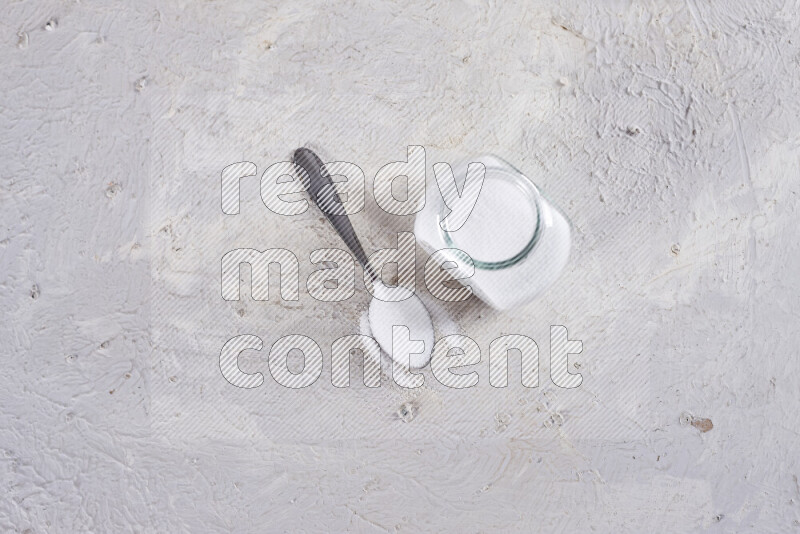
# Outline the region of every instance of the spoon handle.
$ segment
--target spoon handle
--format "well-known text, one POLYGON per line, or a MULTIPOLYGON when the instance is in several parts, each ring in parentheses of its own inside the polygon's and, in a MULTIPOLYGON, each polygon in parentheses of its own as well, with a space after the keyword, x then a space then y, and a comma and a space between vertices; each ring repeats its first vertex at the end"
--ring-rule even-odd
POLYGON ((294 162, 306 172, 308 179, 305 185, 311 197, 331 224, 372 280, 376 280, 376 275, 372 268, 349 219, 345 213, 335 213, 335 206, 338 206, 338 211, 342 211, 342 205, 337 199, 333 198, 336 194, 334 183, 320 159, 314 152, 307 148, 297 148, 294 153, 294 162))

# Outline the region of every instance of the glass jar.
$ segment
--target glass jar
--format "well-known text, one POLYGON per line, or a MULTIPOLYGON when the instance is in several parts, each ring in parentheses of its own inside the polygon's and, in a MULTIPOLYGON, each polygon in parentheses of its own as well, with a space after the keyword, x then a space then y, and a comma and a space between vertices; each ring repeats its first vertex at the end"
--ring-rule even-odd
POLYGON ((447 217, 450 212, 442 197, 454 198, 455 191, 441 191, 437 179, 428 180, 427 203, 415 218, 415 235, 422 247, 430 254, 438 251, 437 260, 445 267, 460 266, 452 274, 471 287, 475 295, 495 309, 504 310, 527 304, 554 282, 564 268, 569 258, 572 228, 568 218, 544 196, 531 180, 507 162, 495 156, 487 155, 467 160, 453 167, 453 173, 463 192, 468 163, 483 163, 486 172, 483 184, 471 213, 463 225, 455 230, 447 217))

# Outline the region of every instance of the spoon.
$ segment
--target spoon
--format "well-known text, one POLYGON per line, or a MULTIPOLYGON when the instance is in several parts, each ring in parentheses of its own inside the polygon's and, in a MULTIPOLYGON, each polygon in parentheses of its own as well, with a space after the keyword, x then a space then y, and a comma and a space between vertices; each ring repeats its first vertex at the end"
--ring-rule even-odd
MULTIPOLYGON (((433 327, 429 313, 417 295, 412 293, 403 301, 389 301, 379 298, 388 295, 392 289, 385 286, 373 268, 357 237, 350 221, 337 198, 334 183, 319 157, 308 148, 298 148, 294 153, 294 162, 306 172, 308 179, 305 185, 312 199, 317 205, 353 254, 373 282, 374 294, 369 307, 369 323, 373 336, 384 351, 397 362, 412 368, 421 368, 428 364, 433 344, 433 327), (394 325, 407 326, 411 343, 418 339, 424 342, 424 350, 410 353, 410 362, 400 362, 393 354, 392 330, 394 325)), ((408 346, 407 342, 402 344, 404 349, 408 346)))

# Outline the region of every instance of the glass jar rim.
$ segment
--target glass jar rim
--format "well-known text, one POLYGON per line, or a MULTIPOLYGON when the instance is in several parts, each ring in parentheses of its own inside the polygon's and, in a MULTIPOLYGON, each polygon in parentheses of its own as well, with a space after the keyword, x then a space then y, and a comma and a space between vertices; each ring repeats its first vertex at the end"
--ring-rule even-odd
POLYGON ((497 158, 505 166, 486 165, 486 177, 488 177, 491 170, 492 179, 501 178, 511 182, 527 195, 532 202, 535 215, 535 227, 530 239, 520 251, 508 258, 495 261, 489 261, 473 258, 465 251, 458 249, 452 237, 443 227, 443 221, 446 216, 444 212, 445 206, 441 204, 436 220, 438 229, 446 245, 470 257, 475 267, 485 270, 495 270, 510 267, 524 260, 531 252, 539 241, 542 230, 541 213, 542 205, 540 193, 530 179, 518 170, 506 162, 497 158))

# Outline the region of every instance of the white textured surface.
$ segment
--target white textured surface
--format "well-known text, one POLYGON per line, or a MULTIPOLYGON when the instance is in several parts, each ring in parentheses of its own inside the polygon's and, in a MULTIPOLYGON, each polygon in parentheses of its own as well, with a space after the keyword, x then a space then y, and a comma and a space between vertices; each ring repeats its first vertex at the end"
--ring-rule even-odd
MULTIPOLYGON (((0 530, 21 532, 340 531, 789 532, 800 529, 800 368, 796 350, 800 248, 796 238, 800 158, 800 13, 796 2, 548 2, 343 4, 227 2, 170 3, 146 1, 111 7, 75 2, 12 2, 0 22, 0 157, 0 258, 3 358, 0 427, 0 530), (429 166, 453 153, 496 152, 524 170, 571 216, 577 231, 569 270, 543 299, 517 314, 495 314, 479 306, 432 309, 439 335, 466 331, 484 350, 499 332, 531 334, 546 355, 549 324, 563 324, 583 343, 581 388, 566 393, 551 387, 544 366, 539 390, 508 390, 442 391, 429 383, 421 391, 314 388, 306 394, 265 389, 248 397, 223 382, 212 353, 241 328, 274 343, 271 331, 314 328, 326 356, 335 325, 355 331, 367 300, 362 296, 338 308, 317 305, 304 292, 296 305, 246 303, 229 307, 203 297, 214 292, 220 246, 292 246, 308 271, 308 250, 339 243, 310 213, 289 225, 242 203, 275 243, 257 242, 246 222, 223 227, 217 194, 222 166, 247 158, 261 171, 310 139, 332 156, 360 164, 369 179, 384 163, 402 158, 409 143, 426 146, 429 166), (152 309, 154 287, 178 300, 169 325, 152 309), (155 337, 196 336, 192 351, 166 351, 155 337), (171 388, 197 401, 166 414, 171 388)), ((353 223, 369 250, 390 245, 387 220, 371 208, 353 223)))

